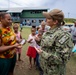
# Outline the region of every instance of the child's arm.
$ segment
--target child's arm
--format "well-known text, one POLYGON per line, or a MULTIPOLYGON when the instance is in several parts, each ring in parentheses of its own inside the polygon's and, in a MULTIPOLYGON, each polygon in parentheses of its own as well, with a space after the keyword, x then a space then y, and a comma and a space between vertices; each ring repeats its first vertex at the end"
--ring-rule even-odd
POLYGON ((32 43, 33 39, 30 34, 27 40, 28 43, 32 43))
POLYGON ((20 39, 22 39, 22 36, 20 32, 20 39))
POLYGON ((41 41, 41 37, 40 39, 37 35, 35 38, 36 43, 40 46, 41 41))
POLYGON ((31 39, 26 41, 29 43, 32 43, 32 40, 34 39, 31 39))
POLYGON ((35 45, 34 47, 38 53, 39 55, 42 51, 42 50, 37 48, 35 45))

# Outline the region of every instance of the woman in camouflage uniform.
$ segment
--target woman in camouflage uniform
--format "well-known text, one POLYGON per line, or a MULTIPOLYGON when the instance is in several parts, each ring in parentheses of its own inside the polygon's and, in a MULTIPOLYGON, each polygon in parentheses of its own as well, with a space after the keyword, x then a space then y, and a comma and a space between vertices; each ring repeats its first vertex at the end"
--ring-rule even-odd
POLYGON ((43 12, 43 14, 46 18, 47 25, 49 25, 51 29, 43 34, 41 41, 41 49, 37 52, 40 53, 40 64, 42 69, 44 73, 43 75, 65 75, 66 66, 66 62, 67 62, 70 56, 72 48, 73 48, 73 44, 70 33, 67 32, 62 29, 61 25, 64 19, 64 12, 63 14, 62 10, 56 9, 54 9, 49 12, 43 12))

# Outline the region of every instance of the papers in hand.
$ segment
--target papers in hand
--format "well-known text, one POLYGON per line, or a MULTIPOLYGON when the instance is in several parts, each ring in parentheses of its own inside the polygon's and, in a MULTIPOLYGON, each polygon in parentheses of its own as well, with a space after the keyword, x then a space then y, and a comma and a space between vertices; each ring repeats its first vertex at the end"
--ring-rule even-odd
POLYGON ((23 40, 19 43, 22 45, 24 45, 26 41, 25 39, 21 39, 23 40))

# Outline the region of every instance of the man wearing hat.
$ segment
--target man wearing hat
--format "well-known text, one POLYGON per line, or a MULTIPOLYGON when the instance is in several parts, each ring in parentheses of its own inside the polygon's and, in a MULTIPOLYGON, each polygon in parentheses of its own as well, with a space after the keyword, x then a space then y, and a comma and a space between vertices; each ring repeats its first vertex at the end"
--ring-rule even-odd
POLYGON ((72 48, 73 48, 73 44, 72 39, 70 33, 67 32, 62 29, 61 25, 64 19, 64 12, 63 14, 62 10, 58 9, 54 9, 49 12, 43 12, 43 14, 46 18, 46 21, 48 25, 49 25, 51 29, 43 34, 41 41, 41 48, 38 52, 40 55, 40 64, 43 71, 43 75, 65 75, 66 73, 66 64, 70 56, 72 48))

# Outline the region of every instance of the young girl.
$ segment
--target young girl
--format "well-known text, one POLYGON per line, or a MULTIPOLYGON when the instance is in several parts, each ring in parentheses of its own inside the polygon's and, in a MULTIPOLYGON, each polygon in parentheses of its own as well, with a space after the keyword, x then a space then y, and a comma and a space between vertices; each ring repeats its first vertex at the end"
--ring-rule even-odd
POLYGON ((36 45, 34 48, 35 48, 37 52, 36 57, 36 66, 40 71, 40 65, 39 60, 39 56, 38 52, 40 48, 40 45, 39 44, 42 37, 42 32, 39 28, 38 31, 38 35, 37 33, 35 37, 36 45))
POLYGON ((31 28, 31 33, 28 38, 27 42, 30 43, 29 48, 28 46, 27 56, 29 56, 29 62, 30 64, 29 69, 33 68, 32 67, 32 57, 34 60, 34 66, 35 64, 36 52, 36 51, 34 47, 36 45, 35 38, 34 40, 36 33, 36 28, 31 27, 33 28, 31 28))
MULTIPOLYGON (((18 43, 20 42, 22 38, 21 34, 18 30, 19 27, 18 24, 14 24, 13 28, 14 30, 15 35, 16 33, 16 39, 18 43)), ((17 53, 18 61, 21 61, 21 52, 22 48, 18 48, 16 52, 17 53)))

